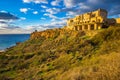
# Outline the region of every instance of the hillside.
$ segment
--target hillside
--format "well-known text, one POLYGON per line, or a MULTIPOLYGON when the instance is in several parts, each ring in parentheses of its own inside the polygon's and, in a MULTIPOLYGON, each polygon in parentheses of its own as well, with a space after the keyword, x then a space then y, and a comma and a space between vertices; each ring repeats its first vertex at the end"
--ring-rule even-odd
POLYGON ((89 32, 77 31, 61 29, 52 29, 40 32, 36 32, 32 33, 30 39, 13 47, 8 49, 5 53, 0 53, 0 80, 120 80, 120 62, 119 64, 120 58, 120 27, 117 27, 113 26, 106 29, 104 29, 97 31, 89 32))

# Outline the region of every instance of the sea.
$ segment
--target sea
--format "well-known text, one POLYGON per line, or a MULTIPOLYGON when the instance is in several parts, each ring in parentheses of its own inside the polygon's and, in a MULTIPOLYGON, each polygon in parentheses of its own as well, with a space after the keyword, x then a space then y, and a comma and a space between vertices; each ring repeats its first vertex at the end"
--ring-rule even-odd
POLYGON ((5 49, 16 45, 17 42, 23 42, 29 39, 30 38, 30 34, 0 34, 0 50, 5 50, 5 49))

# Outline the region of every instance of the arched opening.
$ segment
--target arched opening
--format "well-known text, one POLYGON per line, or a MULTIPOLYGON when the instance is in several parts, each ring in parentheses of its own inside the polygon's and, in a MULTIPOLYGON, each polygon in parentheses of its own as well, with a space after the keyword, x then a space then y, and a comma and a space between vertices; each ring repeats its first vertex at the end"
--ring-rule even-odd
POLYGON ((86 31, 88 29, 88 25, 85 25, 84 28, 86 31))
POLYGON ((80 25, 79 28, 79 30, 82 30, 82 25, 80 25))
POLYGON ((77 30, 78 30, 77 27, 76 25, 74 29, 77 30))
POLYGON ((90 30, 94 30, 94 24, 91 24, 90 29, 90 30))

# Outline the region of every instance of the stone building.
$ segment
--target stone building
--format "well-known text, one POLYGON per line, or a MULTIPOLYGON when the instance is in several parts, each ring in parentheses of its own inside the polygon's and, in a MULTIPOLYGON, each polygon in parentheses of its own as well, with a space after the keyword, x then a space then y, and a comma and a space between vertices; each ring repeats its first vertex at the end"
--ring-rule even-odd
POLYGON ((120 24, 120 18, 117 18, 115 19, 117 24, 120 24))
POLYGON ((97 30, 103 28, 107 28, 109 25, 114 24, 115 24, 116 20, 115 22, 115 19, 111 18, 113 19, 108 19, 107 16, 107 11, 103 9, 99 9, 97 10, 92 12, 88 12, 77 16, 74 18, 69 19, 67 22, 67 27, 65 28, 76 30, 97 30))

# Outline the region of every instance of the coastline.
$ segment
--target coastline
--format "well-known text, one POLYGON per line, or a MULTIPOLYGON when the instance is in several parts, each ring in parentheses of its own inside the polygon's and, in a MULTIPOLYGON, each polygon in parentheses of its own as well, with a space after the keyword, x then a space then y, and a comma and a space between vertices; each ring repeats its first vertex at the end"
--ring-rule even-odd
POLYGON ((30 34, 0 34, 0 45, 1 43, 0 48, 0 53, 2 53, 6 51, 8 51, 6 50, 17 45, 23 42, 24 42, 30 38, 30 34))

